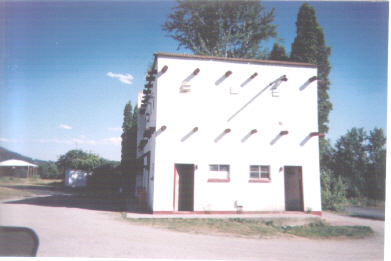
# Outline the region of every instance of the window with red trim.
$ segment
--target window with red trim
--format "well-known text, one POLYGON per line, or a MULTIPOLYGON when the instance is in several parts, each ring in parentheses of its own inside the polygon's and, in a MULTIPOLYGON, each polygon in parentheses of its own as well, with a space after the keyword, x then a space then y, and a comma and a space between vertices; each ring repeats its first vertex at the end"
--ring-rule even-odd
POLYGON ((210 166, 209 164, 209 177, 208 181, 217 181, 215 182, 224 181, 229 181, 230 179, 230 166, 228 165, 211 164, 210 166))
POLYGON ((269 182, 271 181, 270 172, 270 166, 260 165, 250 165, 250 181, 264 181, 269 182))

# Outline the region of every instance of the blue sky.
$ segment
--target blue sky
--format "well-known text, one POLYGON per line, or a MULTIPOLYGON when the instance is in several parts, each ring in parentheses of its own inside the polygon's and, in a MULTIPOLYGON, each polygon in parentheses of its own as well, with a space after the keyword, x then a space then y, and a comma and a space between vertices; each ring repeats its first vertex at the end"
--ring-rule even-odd
MULTIPOLYGON (((33 158, 45 160, 57 160, 58 156, 76 148, 95 153, 112 160, 120 160, 123 111, 126 103, 130 100, 135 105, 138 91, 142 90, 145 83, 144 76, 155 52, 192 53, 184 48, 177 50, 178 43, 165 35, 161 28, 175 1, 132 1, 122 2, 30 1, 3 1, 1 19, 6 26, 1 26, 4 39, 1 49, 0 96, 0 146, 33 158)), ((333 68, 330 73, 331 87, 329 92, 334 108, 329 117, 330 133, 326 136, 334 142, 353 127, 363 127, 368 131, 376 127, 386 130, 387 104, 388 26, 389 7, 387 2, 309 2, 315 8, 318 21, 323 28, 326 38, 326 44, 333 49, 329 60, 333 68)), ((297 13, 302 2, 283 2, 267 1, 262 3, 268 11, 275 7, 278 37, 285 39, 283 44, 289 53, 295 36, 297 13)), ((265 46, 273 45, 273 40, 265 46)))

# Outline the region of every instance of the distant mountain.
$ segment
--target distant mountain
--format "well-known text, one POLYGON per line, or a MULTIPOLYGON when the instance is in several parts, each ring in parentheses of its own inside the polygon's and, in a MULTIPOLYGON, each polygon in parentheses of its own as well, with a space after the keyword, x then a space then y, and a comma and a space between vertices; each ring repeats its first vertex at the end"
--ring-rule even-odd
POLYGON ((24 156, 14 152, 8 150, 2 147, 0 147, 0 162, 3 161, 11 159, 21 160, 34 164, 39 165, 45 163, 46 161, 34 159, 24 156))

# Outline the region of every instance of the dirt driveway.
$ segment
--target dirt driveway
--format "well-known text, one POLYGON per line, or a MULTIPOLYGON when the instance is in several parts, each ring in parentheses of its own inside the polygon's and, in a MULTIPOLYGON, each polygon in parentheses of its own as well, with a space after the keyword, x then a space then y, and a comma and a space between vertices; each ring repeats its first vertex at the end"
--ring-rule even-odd
MULTIPOLYGON (((370 225, 375 232, 375 236, 363 239, 353 240, 312 240, 300 238, 254 239, 205 235, 188 234, 138 225, 123 220, 119 212, 94 210, 90 208, 74 207, 61 204, 58 208, 54 204, 38 204, 33 201, 14 202, 0 204, 0 225, 7 226, 23 226, 32 228, 38 234, 40 242, 37 256, 44 257, 112 257, 135 258, 184 259, 271 260, 383 260, 384 238, 384 221, 345 217, 325 213, 323 218, 337 225, 370 225)), ((51 200, 47 197, 46 202, 51 200)))

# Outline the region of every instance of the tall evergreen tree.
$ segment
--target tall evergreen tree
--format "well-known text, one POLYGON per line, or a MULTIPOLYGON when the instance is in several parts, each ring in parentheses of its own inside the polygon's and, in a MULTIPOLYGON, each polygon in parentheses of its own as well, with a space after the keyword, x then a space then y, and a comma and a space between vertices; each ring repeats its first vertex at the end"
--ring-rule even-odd
POLYGON ((168 35, 179 42, 178 50, 182 46, 193 51, 196 55, 207 55, 223 57, 248 58, 266 58, 265 51, 260 48, 261 42, 277 36, 276 29, 276 25, 271 24, 275 19, 274 10, 266 12, 259 1, 187 1, 177 0, 177 4, 173 9, 174 12, 169 15, 168 19, 162 27, 163 30, 168 32, 168 35))
MULTIPOLYGON (((316 64, 318 67, 318 92, 318 123, 319 131, 323 133, 328 133, 329 127, 327 126, 329 113, 332 109, 332 104, 329 99, 328 91, 330 87, 330 81, 328 77, 331 69, 328 59, 331 53, 331 48, 326 46, 324 33, 322 28, 317 21, 314 8, 310 6, 306 1, 300 8, 297 17, 296 25, 297 29, 296 31, 297 35, 292 44, 292 48, 290 56, 290 60, 297 62, 303 62, 316 64)), ((323 153, 326 143, 325 138, 320 138, 320 152, 323 153)))
POLYGON ((133 125, 133 115, 131 101, 129 101, 126 105, 123 113, 124 119, 122 127, 124 133, 130 130, 130 129, 133 125))
POLYGON ((138 105, 136 102, 136 104, 133 111, 132 118, 132 126, 136 126, 137 124, 137 119, 138 109, 138 105))
POLYGON ((133 111, 132 106, 130 100, 126 105, 124 109, 124 120, 122 126, 123 130, 121 146, 122 146, 121 152, 121 163, 122 181, 125 185, 124 186, 125 190, 132 194, 134 189, 136 164, 137 144, 137 104, 133 111))
POLYGON ((287 56, 286 51, 283 45, 280 44, 276 42, 273 46, 273 48, 270 54, 269 59, 269 60, 280 61, 289 61, 289 57, 287 56))
POLYGON ((122 139, 121 146, 122 146, 121 151, 121 167, 124 175, 129 175, 131 163, 132 155, 131 146, 131 135, 130 135, 133 124, 133 115, 131 102, 129 101, 126 105, 123 113, 124 117, 123 126, 122 124, 123 134, 121 135, 122 139))

